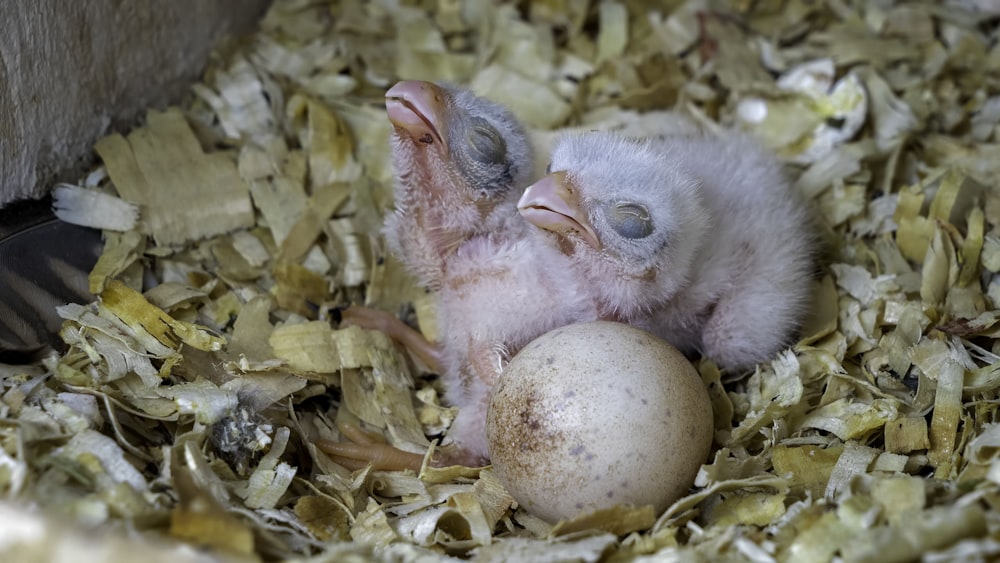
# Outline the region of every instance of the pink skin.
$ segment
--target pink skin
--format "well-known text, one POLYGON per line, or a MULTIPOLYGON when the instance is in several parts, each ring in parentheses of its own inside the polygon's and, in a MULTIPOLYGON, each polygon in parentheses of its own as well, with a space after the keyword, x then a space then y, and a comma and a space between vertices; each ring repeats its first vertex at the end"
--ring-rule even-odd
MULTIPOLYGON (((385 235, 391 249, 422 284, 439 292, 438 324, 442 340, 433 344, 388 313, 353 306, 344 312, 344 323, 386 331, 440 373, 446 400, 460 411, 448 434, 455 444, 442 450, 434 465, 456 463, 475 466, 488 463, 484 421, 492 385, 510 357, 531 340, 549 330, 574 322, 598 318, 592 295, 578 287, 576 278, 565 268, 551 268, 551 264, 564 259, 561 253, 533 234, 532 228, 517 214, 516 201, 531 172, 533 156, 525 134, 509 112, 464 90, 407 80, 392 87, 386 94, 387 115, 393 124, 392 149, 396 175, 395 210, 386 220, 385 235)), ((356 459, 372 458, 361 452, 356 459)), ((358 453, 349 448, 338 451, 358 453)))

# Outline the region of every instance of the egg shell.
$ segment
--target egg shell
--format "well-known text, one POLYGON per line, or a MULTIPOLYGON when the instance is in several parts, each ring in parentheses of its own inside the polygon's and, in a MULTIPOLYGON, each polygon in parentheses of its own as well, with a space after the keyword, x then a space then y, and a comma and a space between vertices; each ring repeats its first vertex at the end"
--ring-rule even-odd
POLYGON ((527 345, 512 360, 501 375, 493 392, 487 416, 488 447, 495 473, 518 503, 536 516, 552 522, 618 504, 653 505, 658 514, 689 490, 698 470, 708 455, 714 434, 711 402, 700 378, 686 357, 670 344, 642 330, 619 323, 600 321, 570 325, 548 332, 527 345))

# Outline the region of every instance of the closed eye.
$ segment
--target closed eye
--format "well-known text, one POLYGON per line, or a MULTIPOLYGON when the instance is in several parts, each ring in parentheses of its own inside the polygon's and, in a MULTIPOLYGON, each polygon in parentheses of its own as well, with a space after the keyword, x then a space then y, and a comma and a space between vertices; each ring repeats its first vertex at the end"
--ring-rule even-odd
POLYGON ((473 118, 466 135, 468 143, 471 149, 469 155, 476 160, 485 164, 499 164, 505 162, 507 150, 506 144, 498 132, 487 122, 481 118, 473 118))
POLYGON ((620 202, 611 205, 606 212, 606 216, 609 226, 622 237, 629 239, 642 239, 652 234, 654 227, 647 208, 641 204, 629 202, 620 202))

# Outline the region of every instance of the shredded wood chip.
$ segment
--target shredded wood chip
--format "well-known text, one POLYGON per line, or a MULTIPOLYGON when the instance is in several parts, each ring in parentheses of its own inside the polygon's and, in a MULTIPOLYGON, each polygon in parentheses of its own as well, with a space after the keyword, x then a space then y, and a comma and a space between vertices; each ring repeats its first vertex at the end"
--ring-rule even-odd
MULTIPOLYGON (((216 54, 184 109, 151 110, 141 128, 96 143, 103 166, 54 194, 64 219, 105 229, 105 249, 88 281, 95 303, 62 305, 64 351, 33 366, 0 366, 0 492, 86 524, 138 531, 128 539, 168 535, 208 550, 214 560, 481 561, 622 560, 778 561, 991 560, 1000 555, 1000 277, 1000 61, 996 46, 1000 8, 986 0, 716 2, 613 0, 375 2, 275 0, 253 37, 216 54), (398 314, 432 341, 439 339, 435 295, 416 285, 379 238, 382 218, 392 207, 393 181, 383 94, 397 79, 453 81, 510 107, 530 131, 539 175, 553 140, 565 130, 602 129, 636 137, 744 128, 783 157, 797 188, 817 207, 825 246, 812 304, 798 343, 747 373, 726 373, 706 359, 696 363, 713 403, 716 447, 687 494, 658 516, 646 508, 619 507, 550 525, 519 507, 488 468, 423 466, 420 472, 352 471, 316 448, 315 440, 344 441, 343 422, 363 428, 360 435, 427 458, 455 418, 436 379, 381 333, 337 326, 338 309, 356 302, 398 314)), ((80 533, 51 534, 46 517, 1 505, 0 558, 75 553, 80 533)), ((109 533, 108 549, 137 550, 109 533)))
POLYGON ((104 138, 94 147, 104 162, 115 188, 123 199, 141 205, 144 226, 159 245, 176 245, 250 226, 254 223, 248 188, 237 174, 235 164, 230 157, 221 153, 205 154, 181 112, 175 108, 165 112, 149 111, 147 125, 131 133, 127 139, 117 134, 104 138))

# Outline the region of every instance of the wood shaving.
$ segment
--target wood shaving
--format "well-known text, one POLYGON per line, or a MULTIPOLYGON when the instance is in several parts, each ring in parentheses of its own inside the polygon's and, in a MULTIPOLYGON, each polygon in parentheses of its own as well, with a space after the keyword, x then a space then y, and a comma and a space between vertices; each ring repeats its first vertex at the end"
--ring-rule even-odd
MULTIPOLYGON (((5 498, 72 521, 75 532, 16 505, 0 505, 0 554, 10 560, 76 561, 81 549, 105 549, 106 560, 130 560, 136 549, 157 550, 171 537, 226 560, 376 561, 625 560, 787 561, 986 560, 1000 556, 1000 191, 1000 9, 986 0, 702 2, 546 0, 541 2, 276 0, 254 36, 217 55, 184 106, 149 112, 145 124, 127 136, 111 135, 94 147, 105 166, 65 192, 68 217, 106 227, 105 252, 89 279, 98 301, 61 307, 68 351, 37 366, 0 366, 0 488, 5 498), (340 440, 339 422, 354 421, 401 449, 425 455, 442 439, 455 411, 441 404, 438 382, 381 333, 336 328, 336 308, 356 302, 389 310, 435 337, 434 299, 405 275, 380 238, 381 218, 393 204, 384 92, 396 79, 456 81, 510 107, 544 141, 563 128, 642 130, 670 128, 669 109, 709 128, 740 127, 758 136, 784 159, 824 218, 825 255, 809 322, 799 343, 748 373, 723 373, 707 359, 697 363, 715 408, 716 447, 689 493, 660 515, 624 506, 549 526, 518 507, 488 469, 427 468, 419 475, 342 467, 316 448, 315 440, 340 440), (78 548, 86 526, 109 534, 101 547, 78 548), (100 216, 109 209, 139 210, 137 224, 100 216)), ((204 555, 175 545, 183 561, 204 555)))

